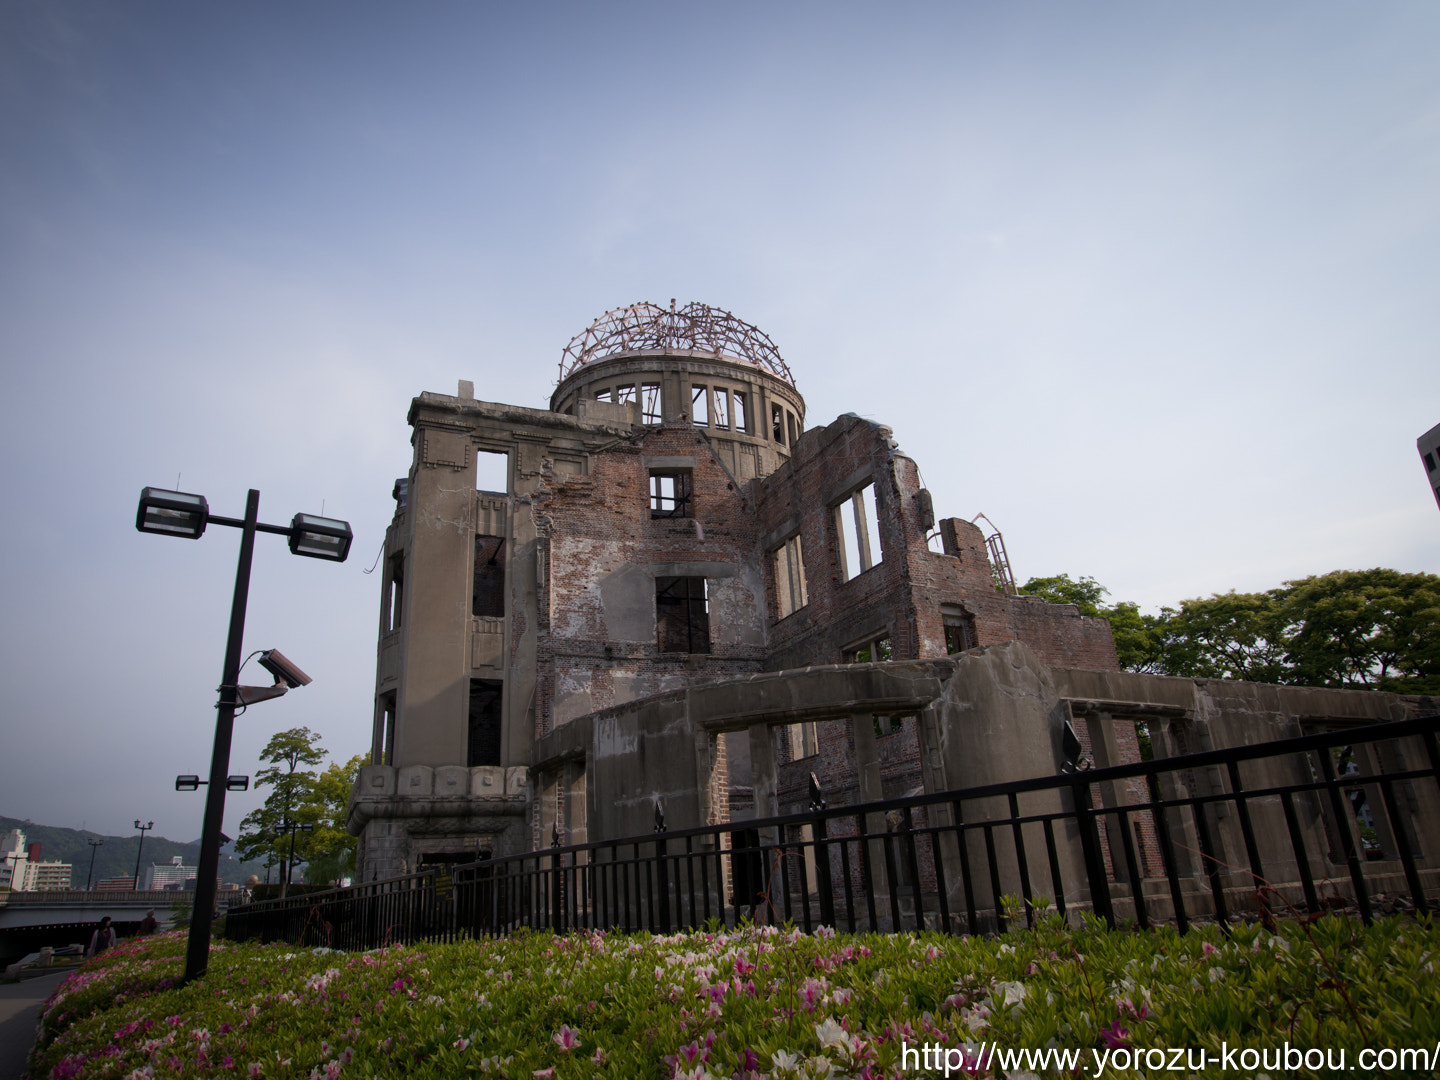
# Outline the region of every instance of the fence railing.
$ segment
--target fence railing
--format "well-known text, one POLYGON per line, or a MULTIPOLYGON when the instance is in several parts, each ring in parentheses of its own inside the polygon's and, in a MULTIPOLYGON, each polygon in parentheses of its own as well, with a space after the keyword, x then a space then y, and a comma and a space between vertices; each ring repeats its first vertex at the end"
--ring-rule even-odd
POLYGON ((997 932, 1051 904, 1063 915, 1088 910, 1109 922, 1173 922, 1183 932, 1195 917, 1225 922, 1239 912, 1353 906, 1368 923, 1379 900, 1428 912, 1440 891, 1440 719, 1434 716, 1119 766, 852 806, 826 807, 816 798, 810 812, 533 851, 348 888, 237 907, 228 913, 226 936, 360 949, 411 940, 500 935, 524 928, 672 931, 716 923, 789 921, 809 931, 822 924, 854 932, 933 928, 949 933, 997 932))

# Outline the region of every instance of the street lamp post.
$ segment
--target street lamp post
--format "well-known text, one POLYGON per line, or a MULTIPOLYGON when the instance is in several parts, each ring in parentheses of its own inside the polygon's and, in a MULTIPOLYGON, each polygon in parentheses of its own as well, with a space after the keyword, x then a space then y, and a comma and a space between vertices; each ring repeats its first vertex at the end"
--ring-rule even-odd
POLYGON ((289 687, 303 685, 311 680, 273 651, 261 661, 276 677, 275 689, 243 688, 251 693, 243 694, 238 682, 255 532, 265 532, 287 536, 292 554, 344 562, 353 536, 347 522, 296 513, 289 527, 258 523, 259 490, 249 489, 243 521, 212 515, 203 496, 146 487, 142 490, 136 524, 139 530, 198 540, 210 522, 242 529, 241 540, 219 698, 198 865, 193 914, 186 953, 185 982, 204 976, 208 965, 212 913, 216 900, 220 840, 234 719, 237 706, 280 694, 289 687))
POLYGON ((87 842, 90 846, 92 851, 87 879, 86 892, 90 890, 93 875, 93 871, 96 849, 104 843, 104 839, 88 839, 87 842))
POLYGON ((136 818, 133 827, 140 831, 140 840, 137 853, 133 891, 139 891, 139 875, 141 863, 141 855, 146 832, 154 828, 154 821, 143 824, 136 818))
POLYGON ((287 821, 282 821, 282 832, 288 831, 290 840, 289 849, 289 855, 286 861, 285 875, 281 885, 281 894, 282 898, 288 895, 288 889, 291 883, 294 860, 295 837, 296 831, 312 832, 315 827, 313 823, 302 823, 287 821))

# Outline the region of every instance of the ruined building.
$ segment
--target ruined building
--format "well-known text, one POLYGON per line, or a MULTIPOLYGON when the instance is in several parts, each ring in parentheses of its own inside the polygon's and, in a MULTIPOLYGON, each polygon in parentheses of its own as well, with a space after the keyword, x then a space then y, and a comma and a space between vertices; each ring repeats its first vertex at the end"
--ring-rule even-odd
MULTIPOLYGON (((851 414, 811 427, 788 366, 764 333, 721 310, 640 304, 607 313, 567 346, 549 409, 485 402, 463 381, 456 396, 423 392, 410 406, 414 464, 394 486, 395 516, 386 534, 372 753, 351 798, 348 827, 359 836, 359 880, 385 880, 432 866, 650 833, 659 815, 675 830, 800 812, 819 796, 835 807, 1049 776, 1083 765, 1117 765, 1434 714, 1433 701, 1380 693, 1136 675, 1120 671, 1108 622, 1016 594, 1002 548, 964 519, 937 519, 916 467, 887 428, 851 414)), ((1440 804, 1436 790, 1403 779, 1392 813, 1375 815, 1380 789, 1349 791, 1349 808, 1301 790, 1283 818, 1273 797, 1237 814, 1218 806, 1159 828, 1149 812, 1104 814, 1103 868, 1123 897, 1134 878, 1160 878, 1163 848, 1190 892, 1218 896, 1217 866, 1265 865, 1281 882, 1340 877, 1357 856, 1343 839, 1358 826, 1368 865, 1403 883, 1398 856, 1413 853, 1427 882, 1440 882, 1440 804), (1296 837, 1319 856, 1302 868, 1288 843, 1296 837)), ((1024 888, 1084 902, 1099 854, 1081 867, 1080 833, 1057 793, 1030 797, 1030 813, 1055 815, 1049 865, 1020 866, 1024 888)), ((1349 776, 1417 768, 1429 759, 1418 741, 1357 746, 1331 764, 1349 776)), ((1170 805, 1198 805, 1235 787, 1240 772, 1209 768, 1168 772, 1154 781, 1170 805)), ((1317 766, 1298 756, 1244 765, 1248 786, 1311 784, 1317 766)), ((1141 780, 1096 784, 1096 809, 1144 803, 1152 793, 1141 780)), ((992 881, 1015 880, 1014 856, 974 849, 975 866, 989 857, 992 881)), ((934 859, 911 863, 915 889, 934 893, 934 859)), ((980 803, 965 820, 1000 820, 1016 811, 980 803)), ((1240 872, 1226 887, 1252 894, 1255 885, 1240 872)))
MULTIPOLYGON (((1107 622, 1001 590, 980 528, 959 519, 935 521, 929 494, 888 428, 849 414, 807 429, 805 403, 787 366, 766 334, 721 310, 640 304, 607 313, 567 346, 548 410, 482 401, 464 381, 456 396, 423 392, 409 408, 414 454, 410 475, 394 484, 395 516, 386 536, 372 759, 355 794, 350 827, 360 834, 361 881, 411 872, 425 865, 524 850, 559 833, 568 843, 649 827, 657 799, 675 821, 694 796, 671 784, 588 799, 586 757, 563 733, 589 731, 589 718, 629 702, 759 673, 854 662, 938 658, 979 645, 1021 640, 1045 663, 1111 670, 1118 668, 1107 622)), ((907 793, 922 786, 915 718, 867 716, 860 740, 882 747, 880 776, 856 769, 850 722, 776 724, 760 811, 802 802, 814 771, 831 801, 907 793)), ((711 734, 704 821, 756 814, 751 741, 745 734, 711 734)))

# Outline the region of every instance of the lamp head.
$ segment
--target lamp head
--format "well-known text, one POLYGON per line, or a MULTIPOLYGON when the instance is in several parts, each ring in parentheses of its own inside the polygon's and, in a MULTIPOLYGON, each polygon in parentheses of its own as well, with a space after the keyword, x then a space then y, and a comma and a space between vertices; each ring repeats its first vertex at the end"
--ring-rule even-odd
POLYGON ((289 547, 293 554, 339 562, 345 562, 353 537, 349 522, 305 514, 296 514, 292 520, 289 538, 289 547))
POLYGON ((196 539, 203 535, 208 519, 208 502, 203 496, 149 487, 142 489, 137 514, 136 526, 139 531, 196 539))

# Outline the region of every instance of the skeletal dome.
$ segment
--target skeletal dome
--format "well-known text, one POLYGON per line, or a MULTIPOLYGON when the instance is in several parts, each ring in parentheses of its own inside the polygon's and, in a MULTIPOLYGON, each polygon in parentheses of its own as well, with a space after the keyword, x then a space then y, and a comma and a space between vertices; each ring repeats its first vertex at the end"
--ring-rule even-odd
POLYGON ((668 309, 645 301, 605 312, 563 349, 559 378, 562 383, 583 366, 611 358, 654 355, 723 359, 751 365, 794 385, 794 379, 772 340, 762 331, 725 310, 694 301, 677 310, 673 299, 668 309))

